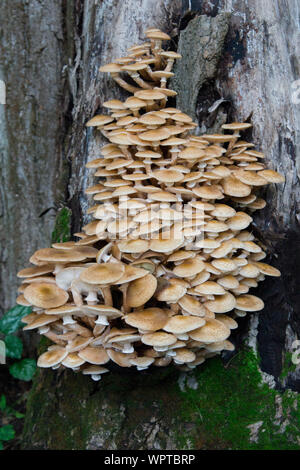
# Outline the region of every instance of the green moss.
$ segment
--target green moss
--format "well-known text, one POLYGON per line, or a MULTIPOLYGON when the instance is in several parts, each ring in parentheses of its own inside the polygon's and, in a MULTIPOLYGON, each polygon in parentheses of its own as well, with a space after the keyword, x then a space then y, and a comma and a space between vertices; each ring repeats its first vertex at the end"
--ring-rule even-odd
POLYGON ((69 240, 71 235, 70 229, 71 225, 71 211, 68 207, 63 207, 63 208, 59 210, 56 217, 54 229, 51 236, 52 243, 65 242, 69 240))
POLYGON ((292 352, 291 354, 288 350, 285 354, 284 360, 281 373, 280 375, 280 379, 283 381, 288 375, 290 371, 291 372, 295 371, 297 365, 292 362, 292 352))
POLYGON ((180 436, 179 441, 181 446, 187 439, 192 440, 193 448, 228 449, 299 449, 298 437, 300 427, 299 398, 297 394, 289 391, 280 394, 278 391, 271 389, 263 382, 259 371, 257 358, 252 350, 240 351, 231 362, 229 367, 225 368, 219 357, 211 360, 202 368, 196 369, 193 375, 198 384, 198 388, 194 390, 185 387, 185 391, 180 392, 183 400, 181 413, 184 420, 196 422, 196 429, 194 435, 180 436), (250 439, 251 427, 259 422, 255 438, 250 439))
POLYGON ((173 368, 152 369, 143 372, 116 370, 104 375, 100 383, 95 383, 85 376, 68 371, 39 371, 29 398, 25 426, 23 448, 31 449, 205 449, 299 449, 299 399, 296 393, 289 391, 281 393, 270 388, 262 381, 257 358, 252 350, 242 350, 232 360, 226 368, 218 356, 192 372, 184 374, 173 368), (259 422, 257 432, 252 431, 255 424, 259 422))

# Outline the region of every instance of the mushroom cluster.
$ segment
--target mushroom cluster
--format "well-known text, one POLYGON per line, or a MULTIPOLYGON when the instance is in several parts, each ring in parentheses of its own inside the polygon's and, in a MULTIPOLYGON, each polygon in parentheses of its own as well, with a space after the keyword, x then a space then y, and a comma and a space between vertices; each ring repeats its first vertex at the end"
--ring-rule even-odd
POLYGON ((86 125, 99 131, 110 141, 101 148, 99 157, 88 163, 87 167, 95 170, 96 184, 85 191, 95 200, 88 212, 94 220, 84 226, 81 233, 74 234, 80 240, 53 244, 51 248, 40 249, 29 259, 33 266, 19 271, 18 276, 23 279, 18 304, 32 306, 32 312, 24 318, 25 330, 36 329, 54 343, 38 359, 39 367, 70 368, 99 380, 111 361, 121 367, 135 367, 140 371, 152 365, 161 367, 174 363, 183 370, 190 370, 221 351, 235 349, 229 339, 232 329, 238 328, 237 318, 264 309, 263 300, 247 292, 267 276, 279 276, 280 272, 262 261, 266 255, 250 228, 253 212, 265 207, 266 202, 258 194, 260 187, 272 183, 280 183, 285 180, 278 172, 264 168, 262 153, 253 149, 254 145, 240 138, 240 133, 252 125, 238 122, 222 125, 225 133, 196 136, 190 132, 197 126, 188 115, 176 108, 167 106, 167 98, 177 93, 167 88, 167 79, 173 75, 172 68, 175 60, 181 57, 177 52, 162 50, 162 42, 171 38, 158 29, 152 28, 146 31, 147 42, 129 48, 128 55, 100 68, 100 72, 107 72, 124 89, 133 94, 124 101, 114 99, 103 103, 109 114, 93 116, 86 125))

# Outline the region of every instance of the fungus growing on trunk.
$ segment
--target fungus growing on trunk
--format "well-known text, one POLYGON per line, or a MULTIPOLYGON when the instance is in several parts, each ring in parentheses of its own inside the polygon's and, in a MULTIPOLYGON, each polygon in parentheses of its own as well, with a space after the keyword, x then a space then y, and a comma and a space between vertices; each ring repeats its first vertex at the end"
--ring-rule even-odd
POLYGON ((98 380, 108 371, 112 362, 123 368, 135 366, 138 372, 153 366, 164 367, 172 363, 184 370, 190 370, 222 351, 235 349, 229 339, 232 330, 238 327, 238 318, 263 309, 263 301, 248 291, 267 276, 280 276, 280 271, 260 261, 267 255, 250 230, 253 212, 263 208, 266 202, 258 196, 260 187, 272 183, 283 183, 284 177, 273 170, 266 169, 262 161, 265 155, 253 149, 253 144, 240 139, 240 133, 252 125, 246 122, 222 125, 224 133, 196 136, 191 133, 197 125, 182 110, 165 106, 169 97, 177 94, 166 87, 175 60, 180 59, 180 54, 162 49, 162 43, 170 36, 152 27, 145 32, 149 42, 130 48, 127 56, 100 68, 100 73, 109 73, 118 85, 134 95, 124 101, 112 100, 102 103, 108 115, 97 114, 86 123, 90 133, 101 132, 110 142, 100 149, 101 156, 87 163, 87 167, 95 171, 96 183, 85 191, 95 202, 88 211, 91 221, 76 235, 78 241, 59 243, 37 251, 29 260, 34 265, 17 273, 23 280, 18 303, 33 306, 33 312, 26 317, 26 330, 37 329, 55 343, 38 360, 39 367, 70 368, 98 380))

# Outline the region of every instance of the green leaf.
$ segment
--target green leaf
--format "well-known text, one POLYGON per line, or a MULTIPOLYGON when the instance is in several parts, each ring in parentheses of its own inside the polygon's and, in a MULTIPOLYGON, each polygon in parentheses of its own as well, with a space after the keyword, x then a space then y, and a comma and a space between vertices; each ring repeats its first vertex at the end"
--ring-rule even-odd
POLYGON ((6 400, 6 398, 4 394, 2 394, 0 398, 0 410, 3 411, 5 410, 7 405, 6 400))
POLYGON ((0 451, 4 449, 3 443, 4 442, 0 441, 0 451))
POLYGON ((31 307, 26 307, 19 305, 17 305, 8 311, 0 320, 0 332, 4 333, 5 335, 9 335, 13 333, 19 329, 22 325, 22 318, 26 315, 27 315, 32 311, 31 307))
POLYGON ((0 427, 0 440, 5 441, 7 441, 12 439, 15 437, 15 433, 14 429, 12 425, 7 425, 0 427))
POLYGON ((17 411, 15 411, 14 414, 17 419, 21 419, 25 417, 25 416, 24 414, 17 411))
POLYGON ((17 337, 12 335, 9 335, 5 337, 6 352, 6 356, 12 358, 17 359, 21 359, 23 350, 23 345, 21 340, 17 337))
POLYGON ((33 377, 36 370, 36 361, 33 359, 22 359, 24 360, 15 363, 11 366, 10 366, 9 370, 12 376, 15 378, 26 381, 30 381, 33 377))

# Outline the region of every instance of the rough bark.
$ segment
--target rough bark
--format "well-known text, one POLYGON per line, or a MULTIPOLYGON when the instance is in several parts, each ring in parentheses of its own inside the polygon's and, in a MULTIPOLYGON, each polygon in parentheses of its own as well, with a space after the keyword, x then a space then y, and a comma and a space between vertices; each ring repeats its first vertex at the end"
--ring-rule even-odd
MULTIPOLYGON (((84 127, 86 120, 100 110, 103 100, 124 96, 112 81, 98 74, 98 66, 122 55, 128 45, 138 41, 146 27, 154 25, 170 33, 174 39, 171 48, 176 48, 177 34, 180 28, 178 49, 187 55, 177 67, 174 83, 180 94, 179 103, 182 110, 194 114, 199 122, 199 132, 217 128, 227 119, 251 119, 253 126, 252 139, 265 154, 268 165, 286 175, 286 184, 268 189, 266 196, 269 205, 255 220, 254 230, 267 247, 273 264, 281 269, 283 276, 278 280, 265 282, 260 292, 266 303, 265 312, 251 317, 249 333, 248 320, 240 320, 240 330, 235 339, 238 347, 243 336, 248 336, 251 346, 259 351, 265 379, 279 388, 288 386, 299 391, 299 370, 288 370, 288 353, 300 327, 298 294, 299 274, 296 264, 299 254, 298 206, 299 202, 299 121, 300 105, 292 102, 292 83, 300 76, 297 56, 298 12, 297 1, 245 0, 184 1, 158 0, 106 0, 96 5, 94 1, 86 0, 75 12, 72 22, 75 49, 72 66, 68 68, 69 87, 72 98, 72 127, 66 134, 71 172, 69 184, 70 204, 73 210, 73 228, 78 231, 81 221, 81 212, 88 206, 82 190, 91 182, 83 164, 98 155, 100 139, 84 127), (285 363, 284 377, 281 371, 285 363)), ((89 448, 93 449, 138 448, 236 448, 235 433, 243 436, 238 448, 270 448, 279 435, 278 447, 299 446, 293 432, 298 403, 297 395, 280 394, 262 387, 253 371, 258 363, 236 356, 226 370, 218 359, 210 361, 203 369, 188 376, 169 370, 138 374, 115 371, 95 386, 86 378, 68 373, 58 374, 54 371, 40 373, 35 382, 28 406, 24 438, 24 448, 89 448), (248 406, 251 400, 264 400, 257 390, 264 390, 271 401, 266 403, 267 415, 260 414, 262 409, 248 406), (219 422, 214 415, 215 408, 224 420, 219 422), (245 400, 247 412, 237 402, 245 400), (217 437, 212 429, 217 427, 222 438, 217 437), (242 428, 237 429, 234 423, 240 423, 242 428), (230 397, 234 405, 229 407, 230 397)), ((40 210, 35 198, 41 183, 34 180, 29 206, 40 210)), ((49 235, 44 230, 37 239, 33 228, 30 236, 46 245, 49 235)), ((33 141, 45 146, 48 138, 33 141)), ((53 199, 53 190, 47 196, 53 199)), ((29 142, 31 130, 26 134, 29 142)))

